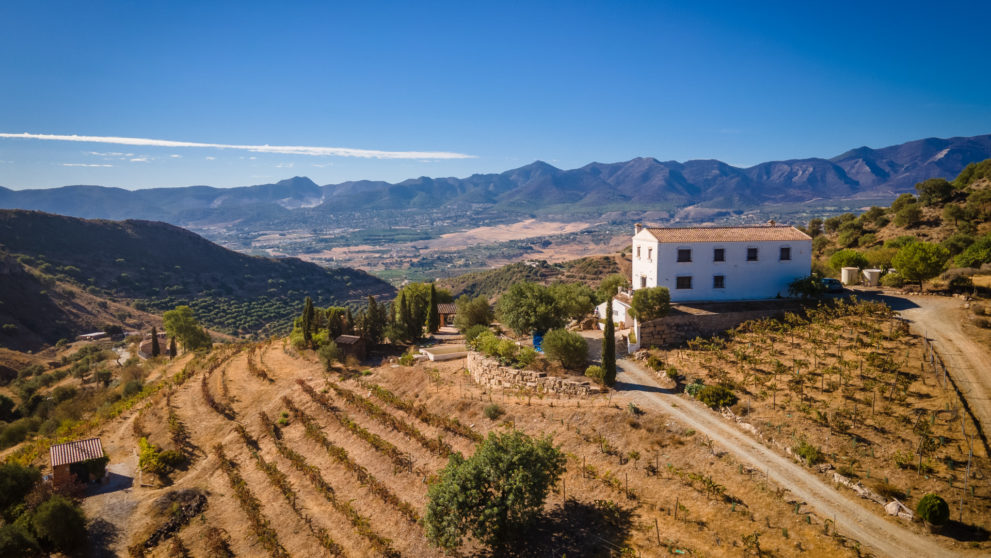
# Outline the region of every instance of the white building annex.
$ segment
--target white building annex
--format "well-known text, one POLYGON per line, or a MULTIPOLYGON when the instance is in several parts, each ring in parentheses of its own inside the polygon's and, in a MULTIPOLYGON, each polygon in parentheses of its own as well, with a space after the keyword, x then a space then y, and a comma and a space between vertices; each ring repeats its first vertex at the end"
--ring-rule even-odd
POLYGON ((793 280, 810 275, 812 238, 792 226, 779 226, 771 222, 765 225, 749 226, 665 228, 636 225, 632 243, 632 286, 634 290, 647 287, 663 286, 669 289, 672 302, 750 300, 768 299, 788 296, 788 286, 793 280))

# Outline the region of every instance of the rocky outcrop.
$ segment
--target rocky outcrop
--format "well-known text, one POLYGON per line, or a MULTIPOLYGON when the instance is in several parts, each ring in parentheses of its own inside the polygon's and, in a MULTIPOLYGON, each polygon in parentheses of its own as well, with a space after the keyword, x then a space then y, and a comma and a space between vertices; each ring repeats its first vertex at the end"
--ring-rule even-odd
POLYGON ((552 376, 537 371, 517 369, 501 365, 498 360, 488 357, 474 351, 469 351, 467 358, 467 368, 473 380, 480 385, 491 387, 513 388, 532 391, 536 393, 552 393, 572 397, 585 397, 602 392, 599 387, 586 380, 577 380, 552 376))

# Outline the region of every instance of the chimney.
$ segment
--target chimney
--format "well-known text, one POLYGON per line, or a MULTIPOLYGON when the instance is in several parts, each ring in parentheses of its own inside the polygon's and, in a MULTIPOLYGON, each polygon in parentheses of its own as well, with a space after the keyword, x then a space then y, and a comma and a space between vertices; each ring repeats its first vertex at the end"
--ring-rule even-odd
POLYGON ((636 223, 635 226, 635 234, 638 234, 643 229, 643 225, 640 223, 636 223))

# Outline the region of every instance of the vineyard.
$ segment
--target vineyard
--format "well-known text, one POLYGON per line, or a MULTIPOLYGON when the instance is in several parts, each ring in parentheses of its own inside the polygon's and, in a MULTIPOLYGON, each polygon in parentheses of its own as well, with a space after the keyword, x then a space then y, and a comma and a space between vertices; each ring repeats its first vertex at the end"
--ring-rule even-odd
MULTIPOLYGON (((429 481, 444 467, 452 451, 470 455, 487 433, 514 427, 532 435, 551 434, 567 457, 567 471, 546 504, 544 516, 528 535, 524 556, 650 556, 669 553, 742 555, 759 551, 789 556, 803 551, 825 556, 857 556, 859 545, 835 530, 830 519, 817 517, 809 508, 792 503, 759 472, 734 461, 705 438, 660 416, 602 397, 594 399, 539 398, 520 393, 487 391, 469 382, 458 363, 426 363, 408 367, 386 364, 376 368, 325 373, 314 355, 288 350, 279 340, 268 343, 222 349, 198 358, 189 375, 162 395, 160 406, 142 411, 143 434, 164 451, 181 452, 189 461, 158 484, 140 487, 141 499, 122 543, 133 555, 156 556, 443 556, 442 552, 428 542, 423 524, 429 481), (162 497, 190 491, 206 494, 204 506, 191 518, 160 513, 162 497), (498 405, 502 412, 494 419, 487 418, 485 408, 498 405)), ((462 555, 483 554, 483 548, 469 543, 462 555)))
POLYGON ((809 311, 806 318, 789 314, 784 321, 763 320, 745 323, 724 337, 691 341, 686 348, 668 351, 652 350, 646 361, 650 368, 678 377, 686 392, 701 395, 706 386, 728 386, 737 400, 728 412, 767 444, 794 456, 832 481, 838 475, 887 502, 897 498, 913 510, 916 502, 927 493, 941 494, 951 505, 956 539, 985 540, 991 525, 991 466, 982 440, 939 358, 923 338, 912 333, 885 305, 855 301, 809 311))

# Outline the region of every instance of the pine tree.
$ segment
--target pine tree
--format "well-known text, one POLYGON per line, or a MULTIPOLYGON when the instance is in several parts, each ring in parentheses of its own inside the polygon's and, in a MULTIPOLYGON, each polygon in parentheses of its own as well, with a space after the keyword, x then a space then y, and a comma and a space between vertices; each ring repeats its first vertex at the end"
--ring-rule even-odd
POLYGON ((306 346, 310 346, 312 337, 312 327, 314 320, 315 312, 312 300, 308 295, 304 302, 304 307, 302 315, 302 320, 301 327, 303 334, 303 338, 306 346))
POLYGON ((346 313, 346 323, 344 329, 345 333, 350 334, 355 334, 354 319, 351 308, 348 306, 346 313))
POLYGON ((176 340, 174 336, 172 338, 171 336, 168 352, 170 359, 174 359, 177 354, 176 340))
POLYGON ((380 343, 386 326, 386 318, 384 306, 378 304, 373 296, 369 295, 368 300, 368 307, 366 311, 366 319, 364 323, 365 339, 369 344, 374 345, 380 343))
POLYGON ((151 332, 152 341, 151 346, 151 354, 152 358, 157 357, 161 354, 161 350, 158 339, 157 329, 153 325, 151 332))
POLYGON ((438 309, 436 288, 434 284, 431 283, 428 306, 428 313, 426 323, 427 328, 430 333, 434 333, 438 331, 440 324, 440 319, 438 309))
POLYGON ((616 368, 616 350, 614 326, 613 320, 612 297, 607 299, 605 323, 603 337, 603 343, 602 358, 604 373, 604 383, 611 386, 615 384, 617 371, 616 368))

